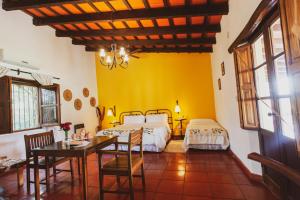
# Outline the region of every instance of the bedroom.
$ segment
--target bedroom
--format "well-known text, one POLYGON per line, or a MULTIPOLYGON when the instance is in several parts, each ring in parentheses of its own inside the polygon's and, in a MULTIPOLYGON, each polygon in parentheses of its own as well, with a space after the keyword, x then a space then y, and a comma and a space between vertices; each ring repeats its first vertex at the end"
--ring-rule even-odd
MULTIPOLYGON (((285 54, 290 69, 298 69, 299 39, 297 32, 299 17, 297 12, 298 2, 293 0, 280 1, 208 0, 136 0, 49 1, 19 1, 3 0, 0 16, 0 73, 1 81, 0 109, 0 198, 9 199, 100 199, 285 199, 299 199, 299 138, 297 123, 293 122, 292 113, 286 112, 280 116, 280 100, 290 98, 285 92, 283 96, 273 97, 263 96, 261 92, 266 92, 266 81, 258 69, 270 66, 285 54), (143 179, 133 177, 133 184, 128 177, 115 178, 99 168, 103 147, 114 142, 115 136, 123 142, 127 142, 132 132, 143 127, 143 147, 133 147, 133 154, 142 156, 146 188, 143 192, 143 179), (52 167, 39 170, 34 155, 30 154, 33 163, 27 164, 26 139, 45 132, 50 135, 45 141, 55 144, 67 145, 70 149, 59 152, 49 149, 45 151, 33 150, 36 154, 53 153, 52 157, 63 156, 66 162, 54 168, 51 158, 46 156, 44 161, 52 167), (246 67, 248 60, 239 59, 238 54, 246 56, 238 47, 247 42, 261 50, 256 52, 262 62, 251 65, 256 75, 262 83, 262 90, 257 85, 250 87, 252 97, 245 102, 241 97, 244 88, 238 77, 244 75, 235 69, 246 67), (117 44, 117 55, 122 45, 128 53, 129 60, 123 55, 123 68, 119 65, 110 69, 108 56, 112 44, 117 44), (278 39, 278 51, 270 53, 272 46, 267 42, 270 37, 266 30, 275 31, 278 37, 283 34, 285 47, 283 52, 283 42, 278 39), (35 103, 18 97, 27 89, 37 92, 28 98, 36 99, 35 103), (125 194, 102 194, 110 185, 114 189, 121 185, 119 193, 130 192, 125 194), (275 111, 260 104, 260 98, 272 101, 275 111), (296 131, 283 132, 289 127, 281 125, 279 116, 296 131), (96 137, 100 147, 88 149, 96 137), (45 179, 40 184, 28 183, 29 177, 32 181, 45 179), (264 46, 259 42, 262 34, 265 42, 264 46), (27 173, 26 166, 31 166, 31 173, 27 173), (263 119, 274 118, 274 123, 263 119), (104 174, 104 185, 99 174, 104 174), (273 161, 278 161, 279 165, 272 166, 273 161), (30 103, 35 105, 36 109, 30 108, 30 103), (79 134, 70 135, 79 129, 79 134), (22 114, 27 117, 16 118, 22 114), (61 173, 59 169, 69 170, 61 173), (71 159, 62 153, 68 153, 71 159), (85 141, 78 140, 85 136, 85 141), (277 20, 281 14, 281 22, 277 20), (100 49, 105 46, 105 52, 100 49), (30 117, 29 123, 25 122, 30 117)), ((297 113, 297 97, 290 103, 293 114, 297 113)), ((275 94, 276 82, 271 82, 269 91, 275 94)), ((120 154, 128 153, 128 148, 120 144, 120 154)), ((281 81, 283 90, 288 91, 284 77, 281 81)), ((104 167, 112 157, 104 155, 104 167)), ((297 70, 290 70, 297 82, 297 70)))

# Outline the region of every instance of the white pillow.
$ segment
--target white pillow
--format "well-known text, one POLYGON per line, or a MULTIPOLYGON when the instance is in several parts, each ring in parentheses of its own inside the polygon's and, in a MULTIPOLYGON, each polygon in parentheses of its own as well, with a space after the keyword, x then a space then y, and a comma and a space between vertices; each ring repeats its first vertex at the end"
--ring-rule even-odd
POLYGON ((167 123, 168 123, 168 115, 166 114, 153 114, 149 115, 146 115, 146 123, 158 122, 167 123))
POLYGON ((124 116, 124 124, 141 124, 145 123, 145 116, 143 115, 131 115, 129 116, 124 116))
POLYGON ((189 123, 192 124, 199 124, 204 125, 217 123, 212 119, 191 119, 189 123))

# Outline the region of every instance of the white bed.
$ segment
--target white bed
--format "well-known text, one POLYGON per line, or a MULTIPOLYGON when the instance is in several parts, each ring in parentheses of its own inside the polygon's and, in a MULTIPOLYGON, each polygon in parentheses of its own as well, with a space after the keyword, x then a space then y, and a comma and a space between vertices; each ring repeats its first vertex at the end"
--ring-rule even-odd
MULTIPOLYGON (((167 143, 171 136, 171 129, 168 123, 168 116, 165 114, 159 114, 155 115, 151 115, 143 116, 145 115, 125 116, 124 119, 124 124, 111 128, 99 131, 96 136, 109 135, 118 135, 118 141, 123 142, 127 142, 130 131, 137 130, 143 127, 144 131, 143 136, 143 151, 158 152, 162 152, 165 148, 167 143)), ((122 150, 127 150, 127 146, 121 145, 118 147, 122 150)), ((139 147, 135 147, 133 150, 139 151, 139 147)), ((114 149, 114 146, 111 146, 107 149, 114 149)))
POLYGON ((229 146, 228 132, 222 127, 215 121, 211 119, 191 119, 187 127, 183 144, 185 149, 188 150, 189 148, 207 150, 226 150, 229 146))

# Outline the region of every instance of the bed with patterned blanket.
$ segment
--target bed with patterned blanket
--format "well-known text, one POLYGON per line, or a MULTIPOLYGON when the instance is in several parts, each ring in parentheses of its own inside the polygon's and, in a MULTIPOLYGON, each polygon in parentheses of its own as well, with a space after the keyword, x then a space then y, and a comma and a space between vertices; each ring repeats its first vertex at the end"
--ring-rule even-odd
POLYGON ((183 145, 186 150, 190 149, 188 148, 207 150, 226 150, 229 146, 229 140, 227 131, 222 127, 215 121, 211 119, 192 119, 187 126, 183 145))
MULTIPOLYGON (((165 118, 167 116, 155 116, 153 115, 147 119, 147 116, 127 116, 125 119, 124 124, 115 127, 102 130, 97 133, 97 136, 109 135, 113 135, 118 136, 118 142, 128 142, 128 137, 131 131, 138 130, 143 126, 143 151, 162 152, 165 148, 170 137, 171 133, 171 129, 167 121, 158 119, 159 120, 151 120, 155 117, 161 117, 165 118)), ((119 145, 120 150, 127 150, 127 145, 119 145)), ((133 150, 139 151, 139 147, 137 145, 133 150)), ((114 146, 110 146, 106 149, 114 149, 114 146)))

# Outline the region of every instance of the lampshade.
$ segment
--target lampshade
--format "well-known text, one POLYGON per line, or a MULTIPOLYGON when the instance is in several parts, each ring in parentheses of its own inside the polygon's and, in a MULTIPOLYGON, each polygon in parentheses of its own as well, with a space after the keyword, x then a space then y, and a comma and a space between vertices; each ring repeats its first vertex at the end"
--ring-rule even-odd
POLYGON ((175 111, 176 113, 180 113, 181 112, 181 108, 180 108, 178 100, 176 102, 175 111))
POLYGON ((113 116, 114 115, 112 109, 113 108, 109 108, 107 112, 107 116, 113 116))
POLYGON ((180 113, 181 111, 180 106, 178 105, 175 106, 175 111, 176 113, 180 113))

